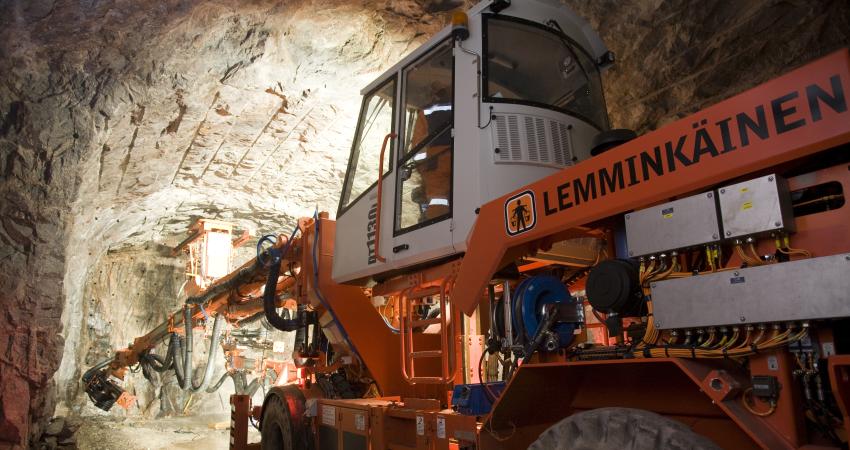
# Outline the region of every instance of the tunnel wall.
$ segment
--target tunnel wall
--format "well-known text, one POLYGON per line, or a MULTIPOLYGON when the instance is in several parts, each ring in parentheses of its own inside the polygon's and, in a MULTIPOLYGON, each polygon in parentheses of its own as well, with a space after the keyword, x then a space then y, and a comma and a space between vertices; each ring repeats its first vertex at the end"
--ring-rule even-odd
MULTIPOLYGON (((221 12, 192 1, 169 1, 148 10, 128 1, 12 0, 0 5, 0 322, 0 446, 25 447, 30 436, 39 434, 46 418, 53 414, 56 399, 74 397, 80 361, 67 361, 57 398, 53 380, 72 329, 84 329, 83 305, 86 280, 94 280, 108 248, 132 237, 136 242, 163 239, 162 229, 185 226, 187 217, 215 210, 221 190, 196 202, 191 179, 183 190, 170 187, 175 165, 156 157, 183 151, 211 101, 215 84, 238 83, 233 70, 252 70, 270 48, 265 41, 294 30, 303 42, 310 41, 309 29, 271 26, 294 12, 270 7, 261 10, 221 12), (138 122, 164 135, 163 148, 140 139, 126 181, 125 172, 138 122), (120 192, 124 182, 132 182, 130 192, 146 192, 160 201, 143 201, 120 192), (206 23, 211 34, 187 32, 206 23), (179 65, 162 65, 167 56, 185 62, 179 65), (179 131, 168 127, 186 114, 179 131), (116 146, 105 145, 110 136, 121 136, 116 146), (174 27, 187 33, 170 35, 174 27)), ((842 46, 850 46, 850 7, 845 0, 698 1, 694 0, 568 0, 569 4, 591 21, 618 57, 618 64, 605 75, 607 104, 614 125, 644 132, 725 98, 842 46)), ((370 23, 369 32, 384 26, 397 34, 375 34, 342 51, 328 50, 350 61, 367 61, 356 67, 359 75, 405 52, 439 27, 442 11, 455 5, 445 1, 349 1, 338 17, 341 26, 354 10, 395 17, 394 21, 370 23)), ((292 195, 307 195, 304 204, 271 202, 243 210, 240 217, 277 229, 283 228, 282 214, 300 215, 316 197, 295 191, 292 195)), ((345 164, 324 161, 333 177, 299 179, 301 185, 318 182, 338 187, 345 164)), ((65 358, 92 357, 78 336, 70 341, 65 358)), ((319 10, 347 2, 292 2, 292 7, 319 10)), ((293 80, 290 106, 295 108, 301 95, 311 95, 293 80)), ((326 130, 321 121, 341 120, 330 110, 316 117, 315 129, 326 130)), ((236 208, 261 193, 238 196, 220 209, 236 208)), ((318 50, 307 47, 294 57, 306 61, 318 50)), ((304 132, 301 138, 308 143, 319 133, 304 132)), ((300 146, 300 165, 310 156, 300 146)), ((331 206, 336 201, 334 195, 321 194, 331 206)), ((333 137, 337 140, 351 139, 345 132, 333 137)), ((317 36, 332 26, 325 22, 317 36)), ((325 82, 335 75, 322 72, 325 82)), ((299 73, 289 66, 288 77, 299 73)))

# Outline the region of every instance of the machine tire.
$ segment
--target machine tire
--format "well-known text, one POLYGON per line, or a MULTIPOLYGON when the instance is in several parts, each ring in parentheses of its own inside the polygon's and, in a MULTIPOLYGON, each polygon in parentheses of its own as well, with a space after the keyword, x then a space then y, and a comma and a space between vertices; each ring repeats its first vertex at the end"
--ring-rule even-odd
POLYGON ((293 438, 292 425, 288 410, 280 397, 276 395, 270 395, 265 404, 263 411, 263 416, 261 432, 261 446, 263 450, 296 450, 295 443, 293 438))
POLYGON ((529 446, 529 450, 553 450, 557 449, 588 450, 719 450, 719 447, 707 438, 694 432, 686 425, 645 410, 622 408, 601 408, 572 415, 562 420, 543 432, 537 440, 529 446))

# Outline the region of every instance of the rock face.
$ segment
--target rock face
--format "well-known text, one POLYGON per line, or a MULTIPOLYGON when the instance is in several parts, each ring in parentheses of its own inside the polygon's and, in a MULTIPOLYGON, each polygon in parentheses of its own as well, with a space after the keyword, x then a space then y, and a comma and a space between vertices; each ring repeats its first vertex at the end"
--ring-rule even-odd
MULTIPOLYGON (((130 338, 99 322, 92 332, 88 316, 92 294, 107 311, 131 311, 138 328, 160 319, 177 283, 177 269, 163 261, 129 261, 154 250, 142 245, 175 245, 184 227, 196 217, 220 218, 251 230, 278 232, 289 228, 294 219, 316 209, 335 211, 357 112, 360 88, 444 25, 446 11, 472 2, 445 0, 323 0, 227 2, 168 0, 144 7, 133 1, 12 0, 0 3, 0 299, 0 441, 24 448, 31 437, 40 434, 57 401, 77 405, 80 369, 107 350, 101 346, 130 338), (141 283, 141 289, 99 290, 93 283, 141 283), (112 299, 106 292, 127 294, 112 299)), ((820 55, 850 43, 850 7, 844 0, 820 1, 570 0, 566 1, 597 28, 620 61, 604 78, 613 125, 646 131, 775 76, 820 55)))
POLYGON ((617 57, 617 62, 604 78, 607 105, 613 126, 633 129, 644 133, 776 77, 798 66, 850 44, 850 4, 842 0, 743 0, 739 1, 649 0, 622 1, 614 0, 565 0, 577 13, 587 19, 617 57))

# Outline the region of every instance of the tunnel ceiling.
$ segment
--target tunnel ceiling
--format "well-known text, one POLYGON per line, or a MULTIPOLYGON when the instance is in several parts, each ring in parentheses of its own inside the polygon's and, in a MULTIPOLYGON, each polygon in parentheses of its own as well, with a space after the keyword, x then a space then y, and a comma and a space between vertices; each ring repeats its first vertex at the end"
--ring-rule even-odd
MULTIPOLYGON (((80 375, 77 357, 84 285, 88 272, 105 253, 144 244, 174 246, 193 217, 229 219, 254 232, 284 232, 297 218, 318 209, 335 212, 362 87, 441 28, 449 11, 474 0, 369 0, 233 1, 167 0, 143 5, 132 0, 9 0, 0 2, 0 300, 4 306, 0 326, 0 380, 0 441, 38 432, 39 416, 50 415, 57 397, 48 389, 55 374, 61 392, 80 375), (25 419, 31 406, 35 420, 30 431, 25 419)), ((845 0, 746 0, 741 2, 684 0, 566 0, 600 32, 619 60, 604 78, 608 108, 614 125, 644 132, 723 99, 850 42, 850 7, 845 0)))
POLYGON ((456 2, 439 1, 429 2, 167 2, 154 9, 140 8, 136 2, 21 2, 13 11, 21 38, 7 48, 13 64, 52 73, 40 79, 22 78, 10 89, 30 101, 17 113, 43 116, 38 138, 45 142, 46 159, 53 161, 83 145, 74 226, 85 238, 103 240, 113 246, 160 239, 183 231, 192 217, 231 218, 250 228, 274 233, 292 225, 294 217, 311 214, 314 208, 335 210, 359 103, 359 90, 393 62, 443 25, 442 11, 458 6, 456 2))

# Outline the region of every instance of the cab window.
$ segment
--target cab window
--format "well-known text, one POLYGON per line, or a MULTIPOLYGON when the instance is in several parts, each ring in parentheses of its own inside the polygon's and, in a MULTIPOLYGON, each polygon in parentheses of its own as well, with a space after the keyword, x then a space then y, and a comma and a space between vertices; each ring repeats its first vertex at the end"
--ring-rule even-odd
POLYGON ((452 41, 446 40, 403 71, 403 119, 402 150, 400 154, 395 225, 395 232, 401 232, 449 217, 451 213, 452 173, 453 81, 453 66, 452 41))
POLYGON ((608 120, 599 72, 595 63, 585 50, 565 36, 557 29, 519 19, 500 16, 485 16, 485 54, 484 77, 485 101, 493 103, 518 103, 553 109, 581 118, 601 130, 608 129, 608 120))
MULTIPOLYGON (((385 137, 394 131, 394 126, 393 122, 395 105, 396 81, 394 77, 365 97, 361 111, 340 203, 340 215, 354 201, 358 198, 377 182, 381 149, 385 137)), ((384 153, 383 174, 389 173, 392 169, 393 140, 391 138, 384 153)))

